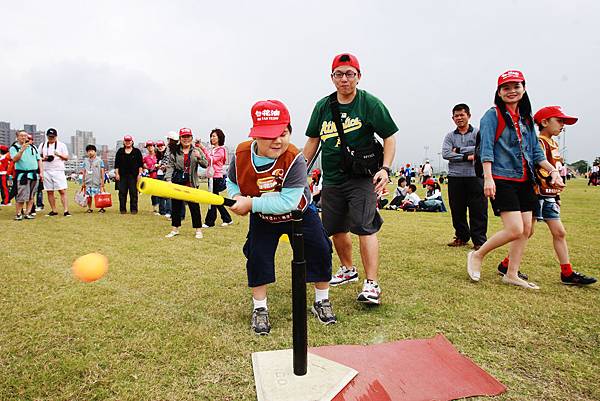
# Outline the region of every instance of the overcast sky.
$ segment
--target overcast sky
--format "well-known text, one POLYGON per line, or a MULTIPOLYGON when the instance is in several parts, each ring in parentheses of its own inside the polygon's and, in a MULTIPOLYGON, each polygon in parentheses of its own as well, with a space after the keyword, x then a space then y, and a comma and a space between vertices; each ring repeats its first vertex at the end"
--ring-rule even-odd
POLYGON ((435 168, 444 134, 453 129, 451 109, 455 103, 465 102, 471 106, 474 126, 492 103, 497 76, 508 68, 522 69, 527 81, 527 88, 535 110, 546 105, 561 104, 567 113, 580 117, 580 121, 566 131, 567 160, 571 162, 600 156, 600 104, 598 95, 600 63, 600 1, 415 1, 210 1, 16 1, 0 0, 0 120, 9 121, 14 129, 31 122, 41 128, 56 127, 66 143, 77 129, 94 131, 98 143, 112 146, 125 133, 132 133, 137 141, 162 138, 168 131, 187 126, 205 141, 212 127, 224 128, 230 147, 246 138, 251 124, 250 107, 257 99, 281 99, 290 109, 294 129, 292 141, 301 147, 305 141, 304 132, 315 102, 334 90, 329 75, 333 55, 350 51, 359 58, 363 75, 359 86, 380 98, 387 106, 400 129, 397 135, 397 162, 422 162, 426 151, 435 168))

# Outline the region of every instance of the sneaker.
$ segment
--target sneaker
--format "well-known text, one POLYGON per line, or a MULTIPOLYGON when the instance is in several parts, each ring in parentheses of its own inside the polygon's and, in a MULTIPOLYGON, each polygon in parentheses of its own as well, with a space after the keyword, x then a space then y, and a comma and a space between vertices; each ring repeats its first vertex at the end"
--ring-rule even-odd
POLYGON ((213 226, 209 226, 205 224, 202 224, 202 228, 210 228, 213 226))
POLYGON ((329 300, 326 299, 321 301, 314 303, 311 309, 312 312, 319 321, 321 323, 325 325, 335 324, 337 321, 335 314, 333 312, 332 306, 329 300))
POLYGON ((165 218, 170 219, 171 218, 171 214, 167 213, 164 215, 165 218))
POLYGON ((17 214, 14 219, 14 220, 19 221, 23 220, 23 215, 21 214, 17 214))
POLYGON ((201 239, 203 238, 203 234, 202 231, 197 231, 195 234, 195 238, 197 239, 201 239))
POLYGON ((85 212, 88 213, 93 213, 93 210, 91 209, 89 209, 85 212))
MULTIPOLYGON (((502 276, 504 276, 507 272, 508 268, 506 267, 501 263, 498 266, 498 274, 502 276)), ((520 272, 519 270, 518 273, 518 277, 526 281, 529 279, 528 275, 520 272)))
POLYGON ((357 298, 358 302, 370 304, 376 304, 376 305, 380 304, 381 292, 379 285, 372 281, 364 280, 363 289, 359 294, 357 298))
POLYGON ((45 216, 49 217, 56 216, 59 214, 57 212, 51 211, 45 216))
POLYGON ((226 227, 234 223, 232 222, 234 221, 229 221, 231 222, 223 222, 221 225, 221 227, 226 227))
POLYGON ((30 220, 36 219, 35 218, 35 216, 31 214, 27 214, 29 215, 24 215, 24 218, 30 220))
POLYGON ((36 206, 35 209, 36 212, 41 211, 45 208, 42 206, 36 206))
POLYGON ((178 231, 172 231, 166 235, 165 238, 171 238, 176 236, 180 234, 179 233, 178 231))
POLYGON ((462 240, 455 237, 452 242, 448 243, 447 246, 452 247, 457 247, 466 246, 467 244, 467 242, 462 240))
POLYGON ((330 283, 331 286, 336 286, 358 281, 359 276, 355 266, 349 269, 342 265, 338 270, 336 274, 331 278, 330 283))
POLYGON ((97 212, 101 213, 105 213, 107 211, 103 208, 102 208, 97 212))
POLYGON ((583 274, 573 271, 571 275, 565 277, 561 272, 561 282, 566 285, 588 285, 596 283, 597 279, 593 277, 586 276, 583 274))
POLYGON ((38 214, 34 211, 33 211, 28 214, 31 216, 36 217, 37 215, 38 214))
POLYGON ((66 211, 63 213, 64 217, 71 217, 71 214, 67 211, 66 211))
POLYGON ((253 310, 251 321, 251 327, 256 335, 269 335, 271 327, 269 320, 268 311, 265 307, 261 307, 253 310))

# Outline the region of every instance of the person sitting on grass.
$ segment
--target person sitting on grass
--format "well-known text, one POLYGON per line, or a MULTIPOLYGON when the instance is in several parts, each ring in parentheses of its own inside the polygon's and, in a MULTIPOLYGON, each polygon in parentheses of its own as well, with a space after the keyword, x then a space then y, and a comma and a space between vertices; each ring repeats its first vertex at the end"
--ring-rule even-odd
POLYGON ((385 208, 389 210, 394 210, 398 208, 402 203, 406 196, 408 192, 407 179, 402 175, 398 180, 397 188, 394 193, 394 197, 390 202, 390 204, 385 208))
MULTIPOLYGON (((574 271, 570 262, 566 237, 566 231, 560 219, 560 189, 549 187, 540 181, 537 187, 539 205, 534 212, 530 234, 530 238, 534 233, 535 221, 545 221, 552 235, 554 249, 559 261, 561 271, 560 278, 562 283, 566 285, 589 285, 595 283, 598 279, 574 271)), ((564 125, 572 125, 576 123, 578 118, 565 115, 560 106, 550 106, 540 109, 534 116, 534 120, 540 130, 539 141, 547 159, 554 168, 559 169, 563 166, 563 160, 560 155, 558 143, 552 137, 562 134, 564 125)), ((503 275, 507 273, 509 259, 508 255, 498 266, 499 274, 503 275)), ((527 275, 519 272, 522 279, 527 280, 527 275)))
POLYGON ((251 327, 255 335, 268 335, 271 329, 267 304, 267 285, 275 281, 275 266, 274 259, 280 236, 286 234, 291 237, 292 225, 291 221, 292 211, 299 209, 303 211, 302 229, 305 243, 306 269, 306 281, 315 283, 315 299, 311 311, 322 324, 327 325, 337 323, 329 297, 329 283, 332 267, 332 244, 327 236, 314 206, 311 202, 311 195, 306 177, 306 162, 302 154, 290 141, 291 128, 289 112, 283 103, 275 100, 268 100, 255 103, 251 111, 253 126, 249 136, 255 139, 238 144, 233 162, 229 165, 227 187, 229 195, 237 201, 230 210, 241 216, 250 213, 249 229, 243 251, 247 259, 246 267, 249 286, 252 290, 253 308, 251 327))
MULTIPOLYGON (((103 178, 105 173, 104 162, 96 156, 97 148, 92 143, 86 146, 87 159, 86 157, 82 163, 82 188, 87 196, 87 200, 88 208, 87 213, 92 213, 93 211, 91 207, 93 198, 97 194, 105 192, 104 187, 104 182, 103 178)), ((100 208, 99 210, 100 214, 105 212, 105 208, 100 208)))
POLYGON ((417 189, 416 185, 410 184, 408 187, 407 194, 405 198, 400 205, 399 208, 405 211, 415 211, 417 208, 421 199, 416 193, 417 189))
POLYGON ((420 201, 418 211, 436 212, 442 212, 446 211, 443 202, 440 185, 431 178, 425 181, 426 190, 427 190, 425 199, 420 201))

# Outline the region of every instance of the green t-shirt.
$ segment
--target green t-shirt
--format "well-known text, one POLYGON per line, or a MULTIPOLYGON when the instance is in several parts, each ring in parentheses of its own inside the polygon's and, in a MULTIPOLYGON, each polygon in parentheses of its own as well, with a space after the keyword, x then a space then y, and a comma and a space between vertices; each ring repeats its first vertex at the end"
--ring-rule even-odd
MULTIPOLYGON (((338 105, 342 117, 344 133, 347 144, 354 149, 369 145, 373 140, 375 132, 380 138, 386 138, 397 132, 398 128, 384 104, 378 98, 363 90, 357 88, 357 95, 351 103, 338 105)), ((341 148, 336 126, 332 118, 331 109, 329 105, 329 96, 318 101, 313 111, 306 132, 306 136, 321 139, 322 157, 323 185, 338 185, 343 183, 349 178, 341 169, 341 148)))

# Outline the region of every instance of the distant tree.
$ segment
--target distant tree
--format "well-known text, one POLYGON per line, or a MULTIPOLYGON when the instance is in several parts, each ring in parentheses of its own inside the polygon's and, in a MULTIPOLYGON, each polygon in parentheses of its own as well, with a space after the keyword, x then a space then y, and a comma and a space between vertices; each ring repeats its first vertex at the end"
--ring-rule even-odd
POLYGON ((583 160, 579 160, 579 161, 573 163, 569 165, 569 166, 580 174, 584 174, 588 171, 589 167, 589 163, 587 161, 583 160))

